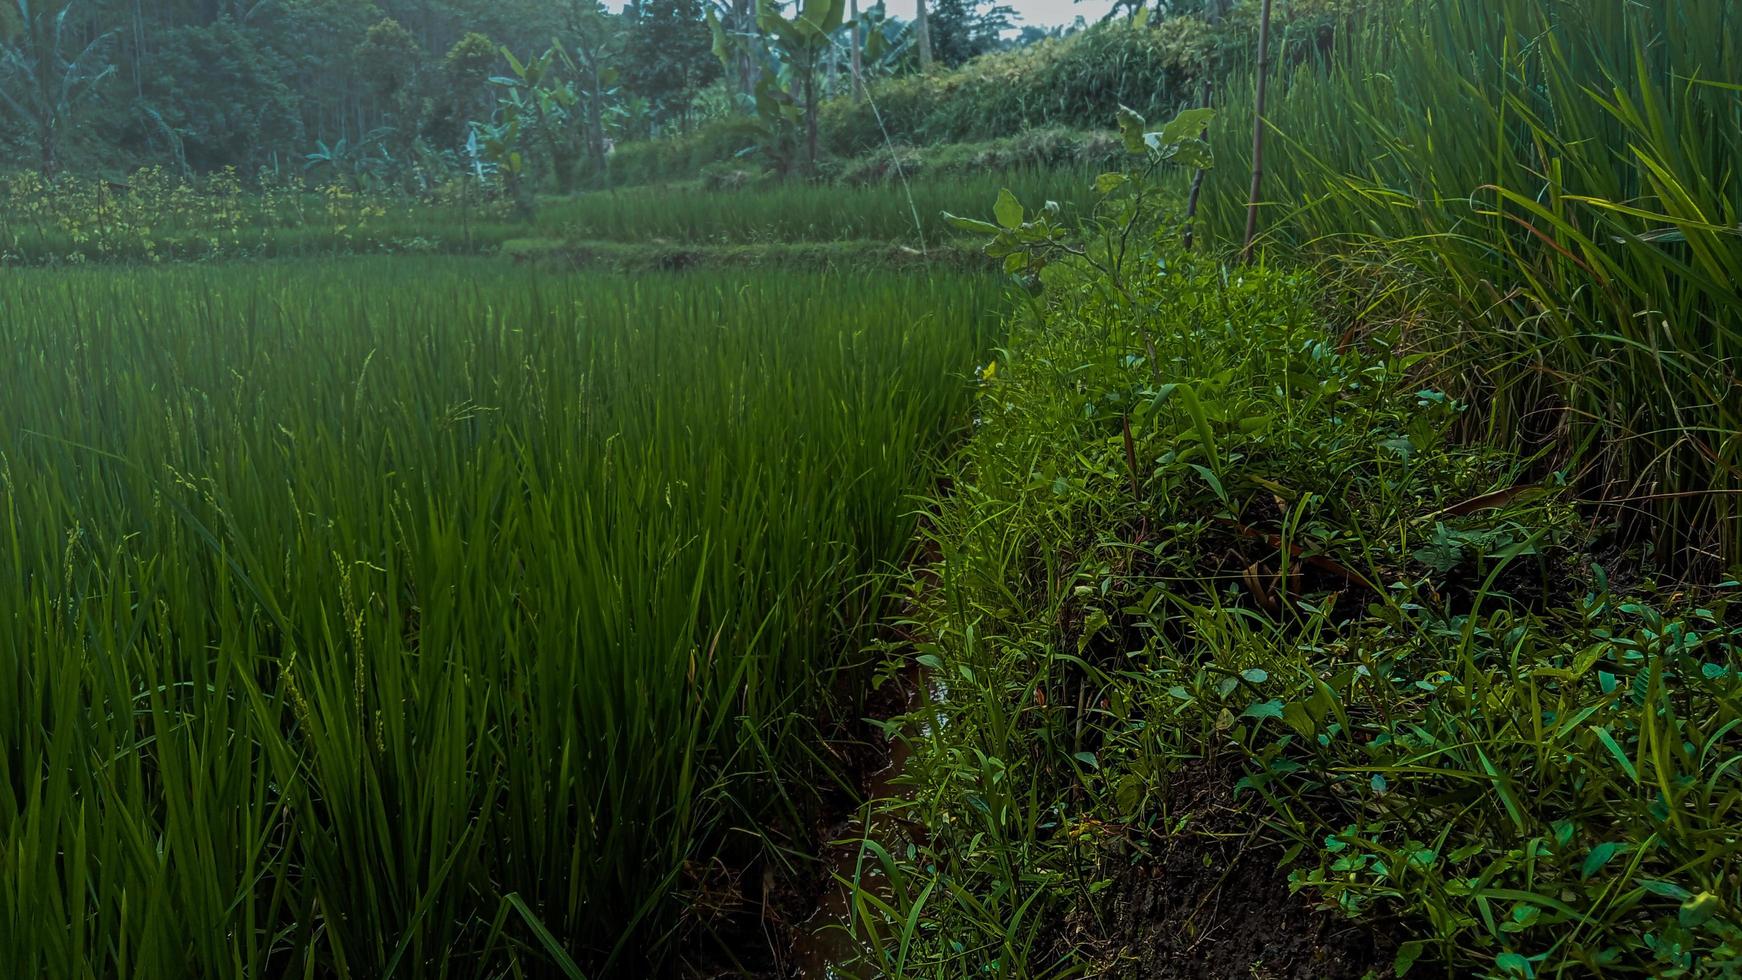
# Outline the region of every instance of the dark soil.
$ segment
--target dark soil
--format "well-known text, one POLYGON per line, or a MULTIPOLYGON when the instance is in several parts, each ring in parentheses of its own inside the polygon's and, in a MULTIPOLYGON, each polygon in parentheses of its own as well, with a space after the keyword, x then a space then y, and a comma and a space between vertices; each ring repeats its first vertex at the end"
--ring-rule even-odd
POLYGON ((1185 764, 1173 774, 1159 827, 1181 826, 1180 832, 1145 840, 1115 835, 1103 847, 1097 876, 1113 883, 1068 915, 1054 941, 1061 959, 1091 966, 1093 976, 1172 980, 1179 978, 1295 978, 1318 980, 1390 975, 1398 940, 1382 925, 1354 923, 1336 911, 1316 907, 1307 895, 1290 893, 1286 869, 1278 867, 1284 848, 1264 837, 1259 821, 1241 810, 1232 792, 1237 775, 1200 760, 1185 764))
POLYGON ((802 828, 771 827, 767 830, 795 854, 817 854, 820 859, 779 867, 757 857, 743 862, 721 861, 695 872, 686 890, 691 900, 693 925, 680 976, 694 980, 734 977, 755 980, 787 980, 816 973, 809 941, 815 918, 833 887, 838 856, 828 842, 842 838, 865 799, 876 794, 876 779, 891 768, 891 747, 883 729, 873 722, 895 717, 909 710, 917 675, 863 690, 862 701, 839 691, 841 705, 858 705, 857 717, 818 719, 824 735, 818 754, 833 761, 833 778, 818 774, 808 825, 802 828), (838 781, 845 781, 854 791, 844 790, 838 781))

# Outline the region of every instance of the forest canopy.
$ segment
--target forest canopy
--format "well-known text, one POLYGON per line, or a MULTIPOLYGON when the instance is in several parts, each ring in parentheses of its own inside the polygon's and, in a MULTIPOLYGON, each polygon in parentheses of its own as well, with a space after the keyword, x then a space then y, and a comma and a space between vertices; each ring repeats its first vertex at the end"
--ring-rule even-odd
MULTIPOLYGON (((781 7, 744 0, 630 0, 620 11, 582 0, 0 0, 0 154, 52 177, 63 171, 119 175, 149 164, 191 175, 232 167, 249 179, 263 168, 353 170, 433 153, 459 154, 476 126, 497 122, 499 100, 520 97, 539 120, 556 113, 578 136, 558 182, 617 141, 686 132, 707 120, 751 111, 762 71, 792 73, 791 64, 764 51, 768 66, 757 65, 744 40, 760 40, 767 13, 781 7), (514 65, 543 70, 534 84, 514 65), (722 55, 720 37, 737 53, 722 55)), ((886 15, 880 5, 853 6, 808 67, 828 96, 850 85, 847 46, 865 49, 861 70, 876 75, 914 69, 934 51, 945 66, 1047 33, 1035 30, 1006 39, 1013 20, 1009 9, 972 0, 935 0, 924 46, 911 25, 886 15)))

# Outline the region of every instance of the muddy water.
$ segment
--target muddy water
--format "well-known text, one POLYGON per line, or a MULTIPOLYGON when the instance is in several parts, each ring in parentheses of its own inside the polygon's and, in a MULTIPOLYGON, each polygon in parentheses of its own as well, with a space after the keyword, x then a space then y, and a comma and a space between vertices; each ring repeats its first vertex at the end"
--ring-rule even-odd
MULTIPOLYGON (((915 831, 890 815, 888 806, 862 807, 832 833, 824 856, 831 877, 819 897, 817 909, 799 930, 792 951, 793 976, 806 980, 868 980, 876 975, 870 967, 859 965, 860 949, 852 931, 854 913, 851 888, 842 881, 858 881, 863 889, 884 898, 889 898, 889 883, 874 855, 863 851, 859 843, 868 838, 895 854, 914 842, 915 831), (865 825, 868 811, 872 813, 869 826, 865 825)), ((912 752, 907 739, 895 738, 890 743, 888 765, 870 777, 865 788, 867 799, 874 801, 906 800, 912 798, 912 788, 900 783, 912 752)), ((905 713, 911 713, 931 692, 924 670, 914 664, 901 677, 905 688, 905 713)))

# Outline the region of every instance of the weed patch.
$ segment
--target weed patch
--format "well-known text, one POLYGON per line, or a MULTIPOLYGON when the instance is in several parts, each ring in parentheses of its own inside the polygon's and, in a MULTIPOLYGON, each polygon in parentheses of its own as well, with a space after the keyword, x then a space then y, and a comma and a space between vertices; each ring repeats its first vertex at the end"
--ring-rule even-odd
POLYGON ((1699 596, 1639 582, 1624 596, 1584 554, 1591 534, 1558 481, 1530 479, 1530 460, 1449 436, 1468 406, 1415 380, 1423 356, 1377 335, 1345 345, 1319 321, 1306 277, 1229 267, 1162 248, 1112 291, 1102 270, 1055 263, 1005 351, 984 369, 974 438, 933 532, 939 557, 912 624, 942 693, 914 719, 913 799, 897 809, 932 833, 905 853, 875 854, 905 886, 887 911, 864 909, 863 939, 878 968, 915 976, 975 976, 989 961, 1011 975, 1154 975, 1155 955, 1183 956, 1206 929, 1242 930, 1199 956, 1250 958, 1218 975, 1356 975, 1375 964, 1352 950, 1392 949, 1394 963, 1505 977, 1625 969, 1708 976, 1734 960, 1739 933, 1727 827, 1742 793, 1732 769, 1742 754, 1742 678, 1734 671, 1741 637, 1724 590, 1699 596), (1253 888, 1179 878, 1185 853, 1252 875, 1253 888), (1264 869, 1278 865, 1295 897, 1323 911, 1268 904, 1264 869), (1259 927, 1216 918, 1215 901, 1277 917, 1259 927))

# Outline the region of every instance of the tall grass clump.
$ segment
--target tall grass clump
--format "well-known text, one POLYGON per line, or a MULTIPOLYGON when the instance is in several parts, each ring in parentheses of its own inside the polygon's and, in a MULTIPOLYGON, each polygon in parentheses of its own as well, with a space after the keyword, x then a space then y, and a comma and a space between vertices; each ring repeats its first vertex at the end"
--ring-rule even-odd
POLYGON ((0 562, 0 679, 0 958, 20 977, 649 975, 666 971, 757 913, 813 814, 831 672, 878 604, 864 574, 899 556, 914 531, 905 497, 926 481, 926 454, 956 428, 993 295, 980 280, 830 276, 548 278, 504 268, 402 259, 353 263, 14 275, 0 285, 0 562))
MULTIPOLYGON (((1403 274, 1439 287, 1459 315, 1449 336, 1469 391, 1484 391, 1491 435, 1582 459, 1579 486, 1623 525, 1655 538, 1662 558, 1697 567, 1742 560, 1736 493, 1742 492, 1742 402, 1735 366, 1742 330, 1742 18, 1734 4, 1659 0, 1606 4, 1553 0, 1378 0, 1348 14, 1349 39, 1327 56, 1307 58, 1276 81, 1267 118, 1266 215, 1271 240, 1354 256, 1356 270, 1403 274)), ((1210 221, 1225 235, 1235 235, 1252 113, 1250 79, 1228 83, 1209 205, 1210 221)))

